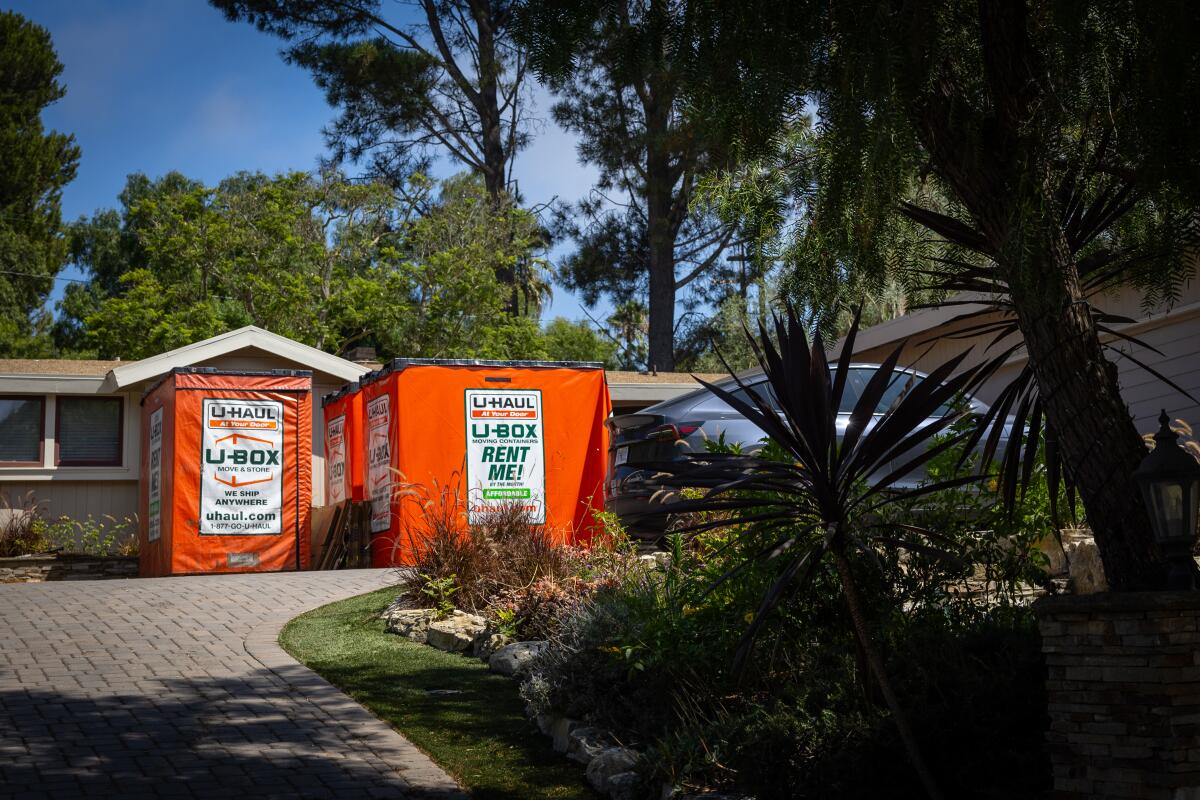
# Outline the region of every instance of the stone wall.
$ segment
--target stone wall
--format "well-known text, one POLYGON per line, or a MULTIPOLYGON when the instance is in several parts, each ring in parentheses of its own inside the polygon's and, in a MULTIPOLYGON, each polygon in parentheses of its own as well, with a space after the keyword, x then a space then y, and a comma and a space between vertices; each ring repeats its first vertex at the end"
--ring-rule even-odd
POLYGON ((1055 798, 1071 800, 1096 797, 1200 800, 1200 592, 1159 593, 1155 592, 1046 597, 1035 603, 1047 666, 1047 689, 1050 726, 1047 738, 1053 762, 1055 798))
POLYGON ((28 556, 8 558, 0 558, 0 583, 14 583, 71 580, 96 580, 103 579, 136 578, 138 574, 138 556, 94 556, 74 554, 60 554, 53 556, 28 556))

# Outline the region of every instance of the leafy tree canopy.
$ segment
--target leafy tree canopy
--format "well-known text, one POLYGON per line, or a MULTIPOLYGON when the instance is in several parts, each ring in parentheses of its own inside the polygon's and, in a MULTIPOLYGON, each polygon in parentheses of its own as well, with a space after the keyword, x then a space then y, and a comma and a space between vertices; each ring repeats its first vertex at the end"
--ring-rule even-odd
POLYGON ((71 247, 90 281, 66 293, 57 328, 62 343, 102 357, 140 358, 250 323, 336 354, 354 345, 373 345, 382 357, 576 358, 582 352, 604 361, 604 343, 587 329, 556 320, 543 335, 533 307, 530 315, 514 317, 504 312, 510 291, 496 280, 497 271, 522 265, 527 272, 541 272, 541 229, 532 214, 508 203, 496 206, 479 178, 464 175, 436 184, 418 175, 409 180, 401 193, 380 182, 350 182, 334 171, 316 175, 239 173, 210 188, 175 173, 156 180, 131 175, 118 210, 106 210, 71 226, 71 247))

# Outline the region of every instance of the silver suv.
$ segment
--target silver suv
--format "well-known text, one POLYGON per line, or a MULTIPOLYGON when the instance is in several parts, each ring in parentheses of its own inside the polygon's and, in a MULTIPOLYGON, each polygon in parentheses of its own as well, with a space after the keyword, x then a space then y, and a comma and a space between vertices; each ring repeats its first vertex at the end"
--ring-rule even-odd
MULTIPOLYGON (((610 433, 606 508, 618 515, 634 533, 653 535, 661 532, 667 520, 646 482, 647 472, 636 465, 679 459, 687 452, 706 452, 706 440, 719 440, 740 446, 744 452, 752 452, 762 446, 764 432, 707 389, 699 389, 635 413, 612 417, 607 422, 610 433)), ((854 363, 850 365, 837 421, 839 433, 844 432, 860 393, 881 365, 854 363)), ((876 419, 918 382, 926 378, 925 374, 912 369, 898 368, 875 413, 876 419)), ((740 376, 747 389, 737 389, 735 394, 753 391, 763 396, 778 410, 778 405, 760 370, 740 376)), ((910 475, 898 482, 897 486, 914 486, 925 477, 923 473, 910 475)), ((984 414, 988 407, 974 398, 967 398, 973 414, 984 414)), ((731 392, 737 385, 730 378, 715 384, 731 392)), ((938 410, 939 417, 951 410, 947 405, 938 410)), ((1003 439, 997 452, 1004 452, 1003 439)))

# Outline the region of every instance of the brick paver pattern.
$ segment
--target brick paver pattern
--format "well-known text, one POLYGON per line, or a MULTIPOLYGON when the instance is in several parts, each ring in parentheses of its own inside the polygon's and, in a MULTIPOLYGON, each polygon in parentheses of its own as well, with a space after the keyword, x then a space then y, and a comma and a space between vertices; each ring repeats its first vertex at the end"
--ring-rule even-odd
POLYGON ((385 570, 348 571, 0 585, 0 797, 351 797, 447 798, 459 795, 452 781, 401 736, 285 654, 274 642, 283 622, 305 610, 387 585, 396 575, 385 570))

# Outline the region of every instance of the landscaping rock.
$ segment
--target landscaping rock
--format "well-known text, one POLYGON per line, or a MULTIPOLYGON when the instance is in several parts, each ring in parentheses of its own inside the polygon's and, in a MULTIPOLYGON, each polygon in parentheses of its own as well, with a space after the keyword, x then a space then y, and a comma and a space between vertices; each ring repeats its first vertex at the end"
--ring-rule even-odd
POLYGON ((429 645, 448 652, 464 652, 471 648, 477 638, 487 630, 486 620, 480 616, 455 609, 448 618, 430 622, 426 634, 426 640, 429 645))
POLYGON ((640 776, 636 772, 628 771, 619 773, 610 777, 607 784, 607 791, 611 800, 638 800, 642 795, 640 791, 641 785, 640 776))
POLYGON ((489 668, 494 672, 510 676, 517 676, 526 672, 530 665, 545 649, 548 645, 548 641, 528 641, 508 644, 493 652, 488 661, 489 668))
POLYGON ((606 750, 611 748, 611 741, 606 731, 598 728, 587 726, 581 726, 574 729, 569 733, 566 751, 567 757, 576 762, 587 765, 606 750))
POLYGON ((405 610, 411 608, 411 602, 405 596, 399 596, 389 604, 379 615, 379 619, 388 619, 394 613, 401 610, 405 610))
POLYGON ((1085 527, 1069 527, 1061 530, 1058 536, 1051 534, 1044 537, 1036 546, 1047 558, 1046 573, 1051 576, 1068 575, 1068 555, 1076 544, 1086 541, 1093 541, 1091 531, 1085 527))
POLYGON ((553 740, 553 749, 557 752, 562 753, 566 753, 570 742, 569 737, 573 730, 580 726, 580 722, 564 717, 553 717, 551 720, 549 734, 553 740))
POLYGON ((1084 595, 1105 592, 1108 588, 1107 582, 1097 546, 1093 540, 1086 540, 1069 545, 1067 553, 1071 588, 1076 595, 1084 595))
POLYGON ((506 635, 499 633, 492 633, 477 637, 472 648, 472 655, 481 658, 483 661, 488 662, 493 653, 510 644, 512 640, 506 635))
POLYGON ((609 783, 615 776, 631 771, 638 759, 636 752, 625 747, 610 747, 602 750, 588 763, 586 774, 589 784, 598 791, 604 793, 609 791, 609 783))
POLYGON ((427 643, 427 635, 429 627, 437 618, 437 612, 432 609, 421 609, 397 608, 386 615, 386 631, 397 634, 417 643, 423 644, 427 643))

